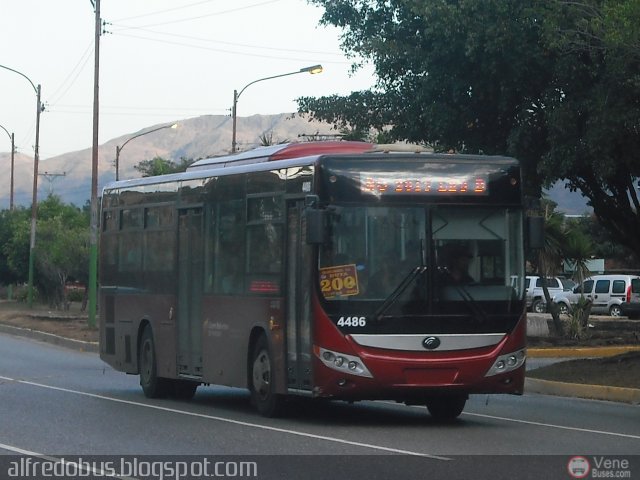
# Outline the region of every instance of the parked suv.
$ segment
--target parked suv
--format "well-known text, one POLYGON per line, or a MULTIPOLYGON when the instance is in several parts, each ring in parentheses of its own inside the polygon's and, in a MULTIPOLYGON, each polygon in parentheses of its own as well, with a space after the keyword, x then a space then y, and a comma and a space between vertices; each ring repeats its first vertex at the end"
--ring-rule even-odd
POLYGON ((596 275, 585 280, 582 285, 575 286, 572 292, 564 292, 555 296, 552 300, 559 305, 561 313, 566 313, 578 302, 579 298, 583 295, 592 301, 592 306, 591 311, 594 313, 604 313, 613 316, 621 316, 623 311, 632 300, 638 296, 632 297, 632 284, 639 286, 640 276, 632 275, 596 275))
MULTIPOLYGON (((547 307, 542 285, 542 277, 538 276, 527 276, 525 280, 526 296, 526 303, 527 309, 537 313, 543 313, 547 311, 547 307)), ((551 277, 547 279, 547 285, 551 299, 557 295, 570 292, 576 283, 571 280, 558 277, 551 277)))

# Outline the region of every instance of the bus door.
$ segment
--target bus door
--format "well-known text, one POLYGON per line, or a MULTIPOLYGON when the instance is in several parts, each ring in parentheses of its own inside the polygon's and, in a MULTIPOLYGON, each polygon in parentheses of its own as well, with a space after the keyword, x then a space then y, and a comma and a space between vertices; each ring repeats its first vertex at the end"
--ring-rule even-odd
POLYGON ((202 325, 201 306, 203 287, 203 209, 200 207, 179 209, 178 243, 177 329, 177 371, 179 375, 194 376, 200 377, 202 373, 202 325))
POLYGON ((306 244, 306 232, 304 212, 304 201, 292 201, 287 204, 287 236, 286 257, 287 261, 286 298, 287 369, 288 381, 288 389, 293 390, 311 391, 312 387, 311 374, 312 337, 311 288, 311 259, 312 247, 306 244))

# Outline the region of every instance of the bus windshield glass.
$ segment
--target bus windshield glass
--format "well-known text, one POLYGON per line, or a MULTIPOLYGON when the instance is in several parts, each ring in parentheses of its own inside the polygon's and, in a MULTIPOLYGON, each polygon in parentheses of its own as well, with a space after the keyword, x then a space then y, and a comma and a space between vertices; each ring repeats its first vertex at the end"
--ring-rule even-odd
POLYGON ((319 261, 320 289, 328 305, 328 311, 346 311, 353 302, 365 302, 378 305, 368 309, 371 313, 382 307, 381 315, 467 314, 481 317, 493 313, 508 313, 517 308, 513 301, 522 298, 523 257, 521 211, 509 208, 460 206, 411 206, 392 205, 388 206, 353 206, 335 207, 330 217, 330 241, 321 249, 319 261))

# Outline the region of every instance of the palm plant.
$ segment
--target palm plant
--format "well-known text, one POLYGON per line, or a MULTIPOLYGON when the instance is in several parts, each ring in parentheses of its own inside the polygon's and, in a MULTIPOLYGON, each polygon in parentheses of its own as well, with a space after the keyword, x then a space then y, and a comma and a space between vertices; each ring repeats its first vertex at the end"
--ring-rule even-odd
POLYGON ((594 253, 594 247, 589 237, 580 230, 574 226, 570 226, 567 230, 567 237, 563 247, 564 256, 565 260, 573 266, 574 270, 574 278, 581 286, 586 278, 589 277, 591 273, 588 267, 588 261, 594 253))
MULTIPOLYGON (((578 228, 574 225, 567 228, 567 238, 563 248, 565 259, 574 266, 574 278, 578 283, 582 289, 585 278, 591 275, 587 264, 594 251, 594 247, 590 239, 578 228)), ((573 326, 571 335, 577 338, 581 337, 587 329, 589 315, 591 310, 591 302, 584 299, 583 290, 580 300, 576 305, 571 313, 571 323, 573 326)))
POLYGON ((538 269, 541 275, 542 285, 546 303, 552 316, 554 327, 558 335, 562 335, 563 329, 562 324, 557 307, 553 303, 548 290, 547 278, 556 274, 563 257, 564 231, 563 227, 564 221, 564 217, 559 213, 554 211, 552 205, 546 205, 545 212, 545 237, 544 246, 538 253, 537 259, 538 265, 538 269))

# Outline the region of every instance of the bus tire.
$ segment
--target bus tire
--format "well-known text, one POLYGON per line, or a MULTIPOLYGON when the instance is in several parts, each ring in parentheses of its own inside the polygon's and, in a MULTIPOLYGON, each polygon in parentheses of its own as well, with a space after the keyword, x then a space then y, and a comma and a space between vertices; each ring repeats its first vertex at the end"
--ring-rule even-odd
POLYGON ((276 417, 282 414, 284 401, 284 396, 274 393, 275 385, 275 372, 273 366, 272 356, 267 339, 265 335, 261 335, 258 339, 254 346, 251 358, 250 386, 251 398, 252 402, 260 414, 267 417, 276 417))
POLYGON ((462 412, 466 403, 467 397, 463 395, 457 396, 448 396, 434 397, 426 401, 426 405, 429 412, 434 419, 440 421, 450 421, 456 419, 462 412))
POLYGON ((169 389, 169 380, 157 376, 157 360, 151 327, 147 325, 144 330, 141 338, 138 356, 138 361, 140 376, 140 384, 144 393, 147 398, 161 398, 166 397, 169 389))

